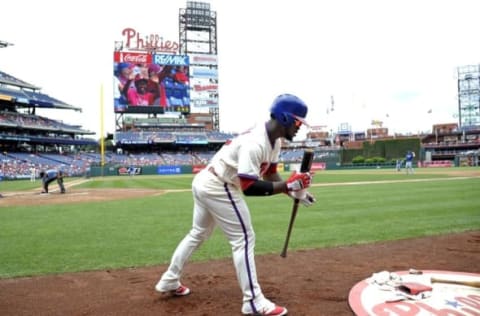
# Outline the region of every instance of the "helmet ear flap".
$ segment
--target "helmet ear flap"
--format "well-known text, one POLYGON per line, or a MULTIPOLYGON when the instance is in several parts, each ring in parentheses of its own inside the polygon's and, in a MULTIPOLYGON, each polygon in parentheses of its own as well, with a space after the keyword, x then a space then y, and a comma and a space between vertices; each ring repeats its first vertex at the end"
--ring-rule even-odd
POLYGON ((287 114, 285 113, 281 113, 281 115, 282 125, 287 126, 289 125, 289 118, 287 114))

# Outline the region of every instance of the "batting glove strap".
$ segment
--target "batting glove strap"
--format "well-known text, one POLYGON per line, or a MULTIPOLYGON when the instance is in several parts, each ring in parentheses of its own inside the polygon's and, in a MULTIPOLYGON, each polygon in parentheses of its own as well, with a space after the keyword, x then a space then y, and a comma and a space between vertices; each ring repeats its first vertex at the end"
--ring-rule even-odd
POLYGON ((297 173, 295 170, 291 175, 286 182, 287 190, 288 192, 295 191, 299 191, 307 188, 310 186, 312 177, 310 173, 297 173))

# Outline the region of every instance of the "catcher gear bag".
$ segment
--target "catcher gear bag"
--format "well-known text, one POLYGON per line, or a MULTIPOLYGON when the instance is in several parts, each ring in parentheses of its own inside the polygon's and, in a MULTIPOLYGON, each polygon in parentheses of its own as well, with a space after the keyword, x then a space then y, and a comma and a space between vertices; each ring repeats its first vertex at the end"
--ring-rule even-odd
POLYGON ((301 99, 294 95, 288 94, 282 94, 277 97, 274 101, 271 107, 270 111, 272 116, 282 125, 288 127, 294 124, 296 119, 306 125, 308 125, 305 120, 308 110, 307 106, 301 99))

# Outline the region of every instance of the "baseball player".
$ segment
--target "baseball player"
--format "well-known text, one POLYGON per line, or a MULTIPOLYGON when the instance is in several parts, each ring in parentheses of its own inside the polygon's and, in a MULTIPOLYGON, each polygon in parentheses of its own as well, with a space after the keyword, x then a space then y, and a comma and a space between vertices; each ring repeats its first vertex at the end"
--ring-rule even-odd
POLYGON ((397 159, 396 162, 396 168, 397 172, 400 172, 401 171, 402 161, 401 159, 397 159))
POLYGON ((31 182, 35 182, 36 180, 36 169, 35 165, 32 165, 30 169, 30 180, 31 182))
POLYGON ((413 174, 414 172, 412 164, 413 164, 413 160, 415 157, 415 153, 411 151, 408 151, 405 157, 405 170, 407 174, 413 174))
POLYGON ((48 188, 49 184, 55 180, 57 180, 57 184, 58 184, 60 189, 60 193, 64 194, 66 191, 63 182, 64 174, 65 173, 61 170, 50 169, 46 171, 41 171, 39 175, 42 180, 42 194, 47 194, 48 192, 48 188))
POLYGON ((223 231, 232 248, 233 260, 238 280, 243 296, 241 312, 245 315, 286 315, 288 310, 284 307, 278 306, 265 297, 258 282, 254 257, 255 235, 251 220, 249 209, 243 196, 266 196, 282 193, 295 197, 297 192, 308 192, 300 195, 301 202, 308 206, 315 202, 315 198, 306 190, 310 185, 312 177, 310 173, 293 172, 286 181, 282 180, 276 169, 281 147, 281 139, 284 138, 291 141, 305 121, 307 107, 303 101, 294 95, 285 94, 277 97, 274 101, 270 111, 270 118, 267 122, 248 131, 227 142, 214 156, 206 168, 195 176, 192 185, 194 203, 192 228, 176 248, 167 271, 161 277, 155 287, 156 291, 181 296, 188 295, 191 290, 180 282, 184 266, 194 251, 209 237, 216 225, 223 231))

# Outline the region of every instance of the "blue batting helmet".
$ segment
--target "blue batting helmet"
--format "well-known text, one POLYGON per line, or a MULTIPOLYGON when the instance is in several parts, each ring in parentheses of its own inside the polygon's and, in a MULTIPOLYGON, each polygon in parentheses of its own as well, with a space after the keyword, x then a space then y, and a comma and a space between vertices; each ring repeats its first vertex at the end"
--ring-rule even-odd
POLYGON ((301 99, 294 95, 288 94, 282 94, 277 97, 274 101, 271 107, 270 111, 274 118, 283 126, 288 127, 294 124, 295 120, 300 120, 303 124, 308 125, 305 120, 308 110, 307 106, 301 99))

